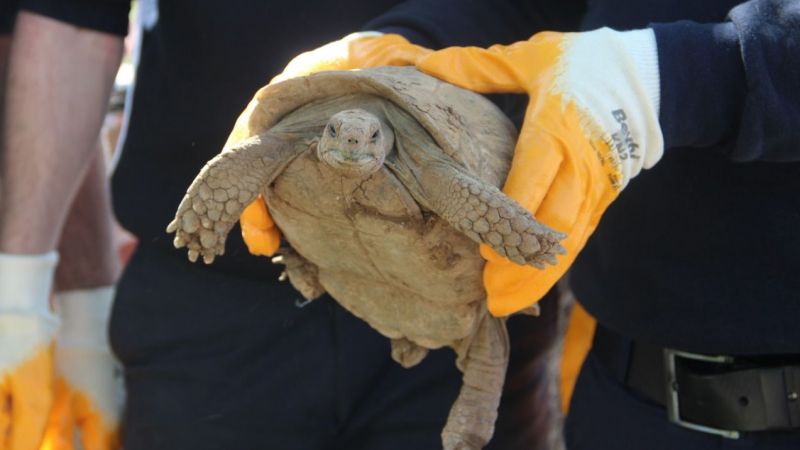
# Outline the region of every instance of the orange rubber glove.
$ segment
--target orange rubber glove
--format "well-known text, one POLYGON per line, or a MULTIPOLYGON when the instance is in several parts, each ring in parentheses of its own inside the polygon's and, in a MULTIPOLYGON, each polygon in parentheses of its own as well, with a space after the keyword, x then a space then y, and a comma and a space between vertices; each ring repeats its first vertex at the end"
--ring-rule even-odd
POLYGON ((122 381, 118 365, 111 352, 107 335, 108 321, 115 291, 110 287, 92 289, 68 291, 55 294, 55 305, 62 324, 55 341, 54 370, 56 377, 55 399, 41 450, 72 450, 78 448, 85 450, 112 450, 120 448, 118 432, 123 395, 122 381))
POLYGON ((22 255, 0 254, 0 450, 38 450, 53 399, 52 356, 52 344, 58 325, 58 318, 49 310, 49 299, 53 276, 58 257, 56 251, 40 255, 22 255))
POLYGON ((484 278, 490 312, 496 316, 503 316, 522 310, 541 298, 567 270, 583 247, 609 204, 641 169, 652 167, 663 154, 663 139, 658 121, 659 95, 658 57, 654 33, 650 30, 623 32, 601 29, 584 33, 539 33, 527 41, 488 48, 449 48, 420 57, 416 63, 419 69, 445 81, 482 93, 528 93, 530 100, 510 171, 503 190, 547 225, 568 235, 562 244, 568 252, 557 263, 542 270, 515 264, 483 245, 480 252, 487 261, 484 278))
MULTIPOLYGON (((347 70, 388 65, 411 65, 420 57, 432 51, 412 44, 401 36, 393 34, 383 34, 375 32, 353 33, 342 39, 325 45, 317 49, 299 55, 290 62, 281 74, 272 79, 271 84, 291 78, 329 70, 347 70)), ((249 205, 240 216, 240 224, 244 241, 252 254, 269 256, 276 252, 280 244, 280 233, 270 217, 263 199, 261 196, 249 205)), ((233 139, 240 133, 247 133, 240 124, 246 123, 241 117, 247 117, 256 105, 252 101, 247 109, 243 112, 229 139, 233 139)))
POLYGON ((279 249, 281 239, 279 230, 275 225, 266 207, 266 202, 260 194, 256 200, 246 207, 240 216, 239 220, 243 239, 248 248, 249 252, 254 255, 271 256, 279 249))

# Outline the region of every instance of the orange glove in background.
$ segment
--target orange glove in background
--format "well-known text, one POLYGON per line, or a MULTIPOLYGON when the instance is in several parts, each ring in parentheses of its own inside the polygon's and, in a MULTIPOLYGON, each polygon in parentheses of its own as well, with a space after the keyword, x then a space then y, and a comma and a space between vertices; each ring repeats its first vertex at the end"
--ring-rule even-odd
POLYGON ((62 324, 55 341, 54 370, 56 377, 56 390, 55 399, 41 450, 112 450, 120 448, 118 431, 124 393, 119 365, 112 354, 108 340, 108 323, 115 290, 110 287, 56 293, 55 306, 62 324))
POLYGON ((601 29, 584 33, 539 33, 527 41, 488 48, 449 48, 420 57, 416 64, 420 70, 448 82, 482 93, 528 93, 530 100, 510 171, 503 190, 545 224, 568 235, 562 244, 568 252, 557 263, 542 270, 515 264, 482 244, 481 253, 487 261, 484 278, 490 312, 496 316, 503 316, 522 310, 540 299, 566 271, 584 246, 607 207, 642 168, 652 167, 663 154, 663 139, 658 121, 659 93, 658 57, 654 33, 650 30, 623 32, 601 29))
POLYGON ((591 348, 597 321, 578 303, 574 303, 571 311, 563 346, 563 350, 560 368, 560 391, 562 411, 566 413, 568 409, 577 379, 584 361, 591 348))
POLYGON ((58 326, 58 318, 49 310, 49 299, 53 276, 58 257, 56 252, 38 255, 22 255, 0 254, 0 450, 35 450, 39 447, 53 399, 52 343, 58 326))
MULTIPOLYGON (((411 65, 421 56, 432 51, 412 44, 401 36, 393 34, 383 34, 375 32, 353 33, 342 39, 325 45, 319 48, 299 55, 290 62, 281 74, 272 79, 271 83, 279 82, 290 78, 309 75, 316 72, 331 70, 347 70, 388 65, 411 65)), ((247 207, 240 216, 240 224, 244 240, 251 254, 270 256, 276 252, 280 244, 280 233, 269 215, 263 198, 261 196, 247 207)), ((240 117, 248 116, 257 103, 253 101, 245 110, 240 117)), ((247 133, 238 130, 241 118, 229 139, 233 139, 239 133, 247 133)))

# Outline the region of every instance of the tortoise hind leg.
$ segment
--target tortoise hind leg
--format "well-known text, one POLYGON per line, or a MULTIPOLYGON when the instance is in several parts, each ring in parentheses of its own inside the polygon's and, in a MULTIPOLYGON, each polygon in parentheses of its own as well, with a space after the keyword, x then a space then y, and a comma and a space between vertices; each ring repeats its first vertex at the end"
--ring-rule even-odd
POLYGON ((288 141, 266 133, 248 139, 231 148, 224 151, 208 162, 194 180, 180 204, 174 219, 167 227, 167 232, 175 232, 174 244, 176 248, 187 247, 189 259, 194 262, 201 255, 205 263, 210 264, 216 255, 223 255, 226 237, 244 208, 253 201, 264 186, 268 185, 303 148, 288 141))
POLYGON ((458 365, 463 372, 463 384, 460 392, 450 411, 447 422, 442 432, 443 450, 481 450, 491 438, 493 433, 509 358, 509 339, 504 320, 485 313, 475 334, 461 343, 456 349, 459 356, 458 365))
POLYGON ((391 356, 395 361, 405 368, 410 368, 415 366, 421 362, 427 355, 429 350, 416 344, 408 339, 405 338, 391 339, 391 356))
POLYGON ((284 248, 279 249, 280 254, 272 259, 272 263, 285 265, 285 270, 281 277, 282 281, 286 275, 294 288, 303 295, 306 300, 315 300, 326 292, 319 280, 319 271, 317 266, 304 258, 291 248, 284 248))

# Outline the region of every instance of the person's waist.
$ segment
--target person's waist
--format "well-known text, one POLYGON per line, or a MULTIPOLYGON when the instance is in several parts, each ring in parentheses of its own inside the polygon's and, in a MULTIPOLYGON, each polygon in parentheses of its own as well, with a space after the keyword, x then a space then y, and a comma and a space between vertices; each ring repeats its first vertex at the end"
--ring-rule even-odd
POLYGON ((800 432, 800 354, 788 355, 754 355, 742 356, 697 354, 631 340, 602 326, 598 326, 593 345, 592 353, 616 380, 637 394, 665 408, 668 419, 678 425, 731 438, 738 437, 741 432, 786 431, 800 432))
POLYGON ((681 277, 688 272, 693 272, 696 265, 663 265, 650 273, 636 266, 636 262, 647 267, 654 257, 640 258, 630 254, 615 256, 619 269, 616 273, 597 259, 601 258, 596 247, 589 253, 582 253, 581 257, 571 269, 570 284, 584 308, 601 323, 628 337, 649 342, 658 342, 673 347, 701 352, 744 355, 781 354, 800 354, 800 331, 796 318, 800 316, 800 303, 796 298, 800 282, 788 283, 784 274, 770 282, 763 279, 764 274, 753 275, 753 279, 741 280, 742 274, 723 283, 724 275, 714 274, 701 279, 707 271, 717 269, 705 268, 689 277, 681 277))

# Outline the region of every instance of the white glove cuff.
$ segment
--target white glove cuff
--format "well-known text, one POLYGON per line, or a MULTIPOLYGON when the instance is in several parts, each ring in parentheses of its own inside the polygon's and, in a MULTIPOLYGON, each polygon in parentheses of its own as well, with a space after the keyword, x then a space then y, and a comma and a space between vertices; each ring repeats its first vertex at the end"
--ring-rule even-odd
POLYGON ((42 316, 50 316, 49 299, 52 287, 54 274, 58 259, 58 254, 55 250, 44 254, 23 255, 0 253, 0 312, 9 313, 35 314, 42 316))
POLYGON ((617 33, 618 43, 630 57, 630 63, 637 75, 639 92, 647 98, 657 117, 660 109, 660 77, 656 37, 654 31, 648 28, 639 30, 617 33))
POLYGON ((87 396, 93 407, 97 408, 102 418, 103 426, 112 429, 117 427, 124 396, 119 371, 115 369, 118 365, 110 349, 107 329, 115 292, 113 286, 93 289, 75 290, 57 293, 55 297, 55 308, 63 323, 56 338, 55 353, 55 367, 57 372, 71 387, 87 396))
POLYGON ((656 38, 652 29, 618 32, 605 27, 594 31, 574 34, 567 40, 562 59, 565 63, 560 84, 556 89, 565 93, 572 93, 579 104, 583 106, 605 133, 603 137, 619 156, 623 187, 644 168, 650 168, 658 162, 663 154, 663 137, 658 119, 660 103, 660 77, 656 38))
POLYGON ((57 340, 60 346, 73 346, 85 348, 96 348, 100 350, 108 350, 108 324, 115 292, 113 286, 93 289, 68 291, 56 293, 54 305, 56 312, 62 321, 57 340))
POLYGON ((360 32, 355 32, 348 35, 341 39, 339 42, 349 43, 351 41, 365 37, 375 37, 382 36, 384 33, 376 31, 358 31, 360 32))

